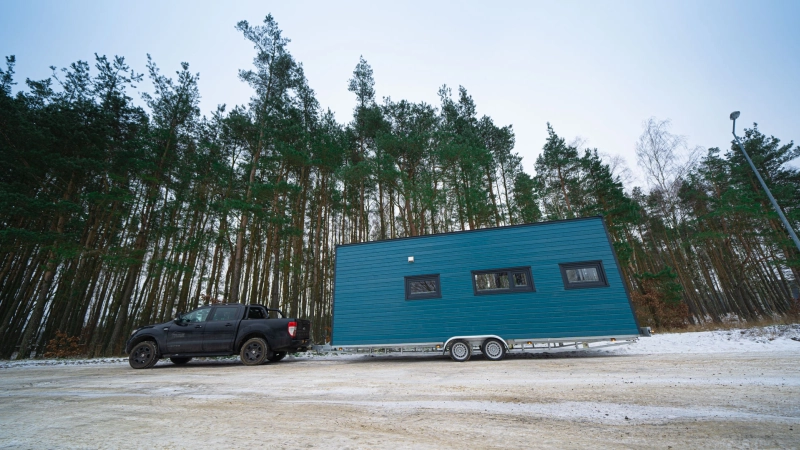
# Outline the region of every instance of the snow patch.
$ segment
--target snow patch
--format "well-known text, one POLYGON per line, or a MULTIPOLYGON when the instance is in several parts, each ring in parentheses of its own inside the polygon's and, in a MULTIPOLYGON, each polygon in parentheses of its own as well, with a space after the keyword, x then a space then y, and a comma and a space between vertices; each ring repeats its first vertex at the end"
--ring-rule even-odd
MULTIPOLYGON (((566 356, 588 356, 600 354, 631 355, 643 354, 726 353, 800 352, 800 324, 794 324, 742 329, 737 329, 700 332, 674 333, 655 334, 651 337, 642 337, 634 344, 571 352, 567 352, 566 356)), ((286 361, 303 361, 316 360, 327 361, 350 360, 362 360, 368 358, 400 357, 404 358, 421 357, 432 357, 443 354, 439 352, 385 352, 377 350, 372 353, 353 353, 333 351, 326 353, 305 352, 286 356, 286 361)), ((48 366, 100 365, 127 364, 128 358, 95 358, 91 359, 75 359, 0 361, 0 369, 48 366)), ((196 358, 195 361, 238 362, 238 356, 218 358, 196 358)), ((167 360, 161 360, 159 364, 172 364, 167 360)), ((530 352, 531 355, 542 354, 530 352)))
POLYGON ((316 403, 350 405, 381 412, 417 412, 421 410, 434 410, 455 413, 467 413, 478 412, 487 414, 515 415, 543 419, 557 419, 595 422, 607 424, 640 423, 664 423, 675 420, 731 420, 797 423, 798 417, 755 413, 723 408, 690 408, 595 402, 522 403, 481 401, 304 401, 288 403, 316 403))
POLYGON ((794 324, 742 329, 721 330, 704 332, 674 333, 656 334, 651 337, 641 337, 636 344, 595 350, 599 352, 618 354, 659 354, 682 353, 726 353, 730 352, 743 353, 755 352, 759 353, 768 352, 800 352, 800 324, 794 324))

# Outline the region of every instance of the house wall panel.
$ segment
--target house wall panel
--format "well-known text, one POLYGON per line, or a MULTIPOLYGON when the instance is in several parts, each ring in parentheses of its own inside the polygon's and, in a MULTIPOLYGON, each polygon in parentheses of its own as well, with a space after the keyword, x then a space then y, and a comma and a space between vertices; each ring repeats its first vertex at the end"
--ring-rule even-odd
POLYGON ((639 334, 611 245, 600 217, 542 223, 338 246, 336 256, 333 345, 365 345, 443 341, 455 335, 496 334, 506 339, 583 337, 639 334), (475 296, 470 271, 530 266, 536 291, 475 296), (602 260, 609 287, 565 290, 558 263, 602 260), (440 274, 442 298, 405 300, 404 276, 440 274), (415 263, 407 263, 408 256, 414 256, 415 263))

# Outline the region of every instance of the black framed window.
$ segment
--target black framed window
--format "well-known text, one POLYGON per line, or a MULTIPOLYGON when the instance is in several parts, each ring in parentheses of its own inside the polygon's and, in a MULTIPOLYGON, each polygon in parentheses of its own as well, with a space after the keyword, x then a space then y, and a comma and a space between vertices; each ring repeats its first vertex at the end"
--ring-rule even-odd
POLYGON ((563 282, 565 289, 573 289, 602 287, 607 287, 608 283, 601 260, 597 261, 589 261, 559 264, 563 282))
POLYGON ((479 295, 518 292, 535 291, 530 266, 526 267, 520 267, 472 271, 472 279, 474 294, 479 295))
POLYGON ((430 274, 432 275, 409 276, 405 277, 405 296, 406 300, 412 300, 434 298, 441 298, 441 291, 439 274, 430 274))
POLYGON ((263 307, 259 306, 249 306, 248 311, 246 319, 268 319, 269 315, 263 307))
POLYGON ((239 312, 239 307, 233 306, 227 307, 216 307, 213 314, 209 320, 210 321, 231 321, 236 320, 239 312))
POLYGON ((194 323, 205 322, 212 308, 203 308, 184 314, 180 317, 183 322, 190 322, 194 323))

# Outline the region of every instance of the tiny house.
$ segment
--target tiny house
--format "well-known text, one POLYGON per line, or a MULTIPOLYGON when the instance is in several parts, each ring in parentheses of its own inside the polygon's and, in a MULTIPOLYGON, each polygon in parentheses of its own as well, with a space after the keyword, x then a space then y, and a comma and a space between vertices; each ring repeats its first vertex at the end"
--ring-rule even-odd
POLYGON ((502 359, 507 351, 528 351, 546 348, 586 348, 591 344, 635 341, 640 333, 626 286, 602 217, 573 219, 342 245, 336 248, 332 346, 345 349, 429 347, 448 352, 455 361, 466 361, 478 349, 490 360, 502 359))

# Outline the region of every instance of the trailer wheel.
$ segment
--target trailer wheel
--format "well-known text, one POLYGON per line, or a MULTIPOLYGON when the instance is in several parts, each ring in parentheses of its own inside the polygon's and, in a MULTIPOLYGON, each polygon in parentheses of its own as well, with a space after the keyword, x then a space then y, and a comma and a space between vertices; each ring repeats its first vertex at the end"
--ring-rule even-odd
POLYGON ((450 355, 453 360, 457 362, 464 362, 469 360, 472 352, 471 345, 465 341, 461 340, 455 340, 450 346, 450 355))
POLYGON ((494 338, 489 338, 482 343, 481 350, 487 359, 493 361, 498 361, 504 358, 506 351, 505 345, 498 339, 494 338))
POLYGON ((269 350, 266 342, 260 338, 252 338, 245 342, 241 349, 240 354, 241 360, 244 365, 253 366, 262 364, 267 358, 269 350))

